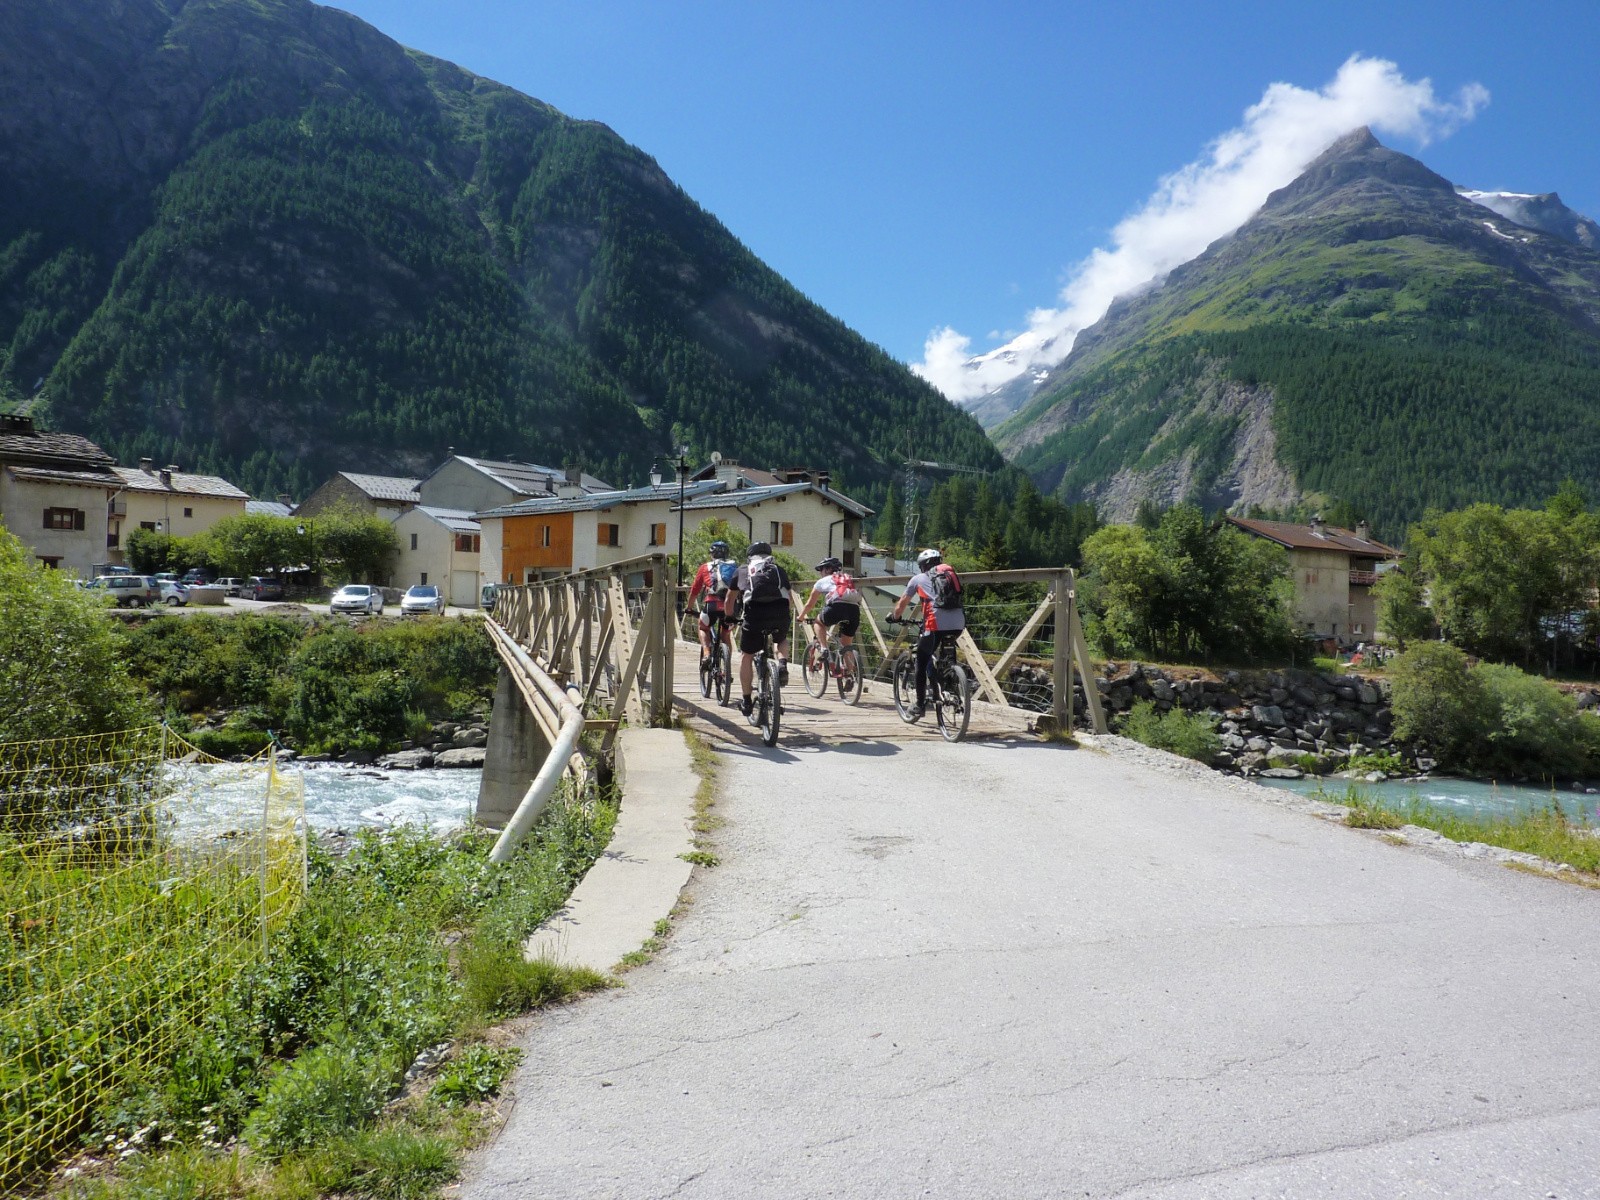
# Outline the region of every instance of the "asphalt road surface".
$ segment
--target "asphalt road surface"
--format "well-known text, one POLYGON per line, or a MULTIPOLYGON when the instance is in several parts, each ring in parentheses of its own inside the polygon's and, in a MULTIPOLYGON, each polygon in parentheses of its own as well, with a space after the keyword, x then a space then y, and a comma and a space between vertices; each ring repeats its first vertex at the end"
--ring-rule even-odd
POLYGON ((1223 780, 1156 769, 1134 756, 1022 743, 865 744, 722 754, 720 866, 697 871, 688 906, 664 950, 617 989, 547 1014, 530 1029, 509 1124, 470 1167, 464 1197, 1374 1197, 1600 1197, 1600 892, 1339 826, 1223 780))

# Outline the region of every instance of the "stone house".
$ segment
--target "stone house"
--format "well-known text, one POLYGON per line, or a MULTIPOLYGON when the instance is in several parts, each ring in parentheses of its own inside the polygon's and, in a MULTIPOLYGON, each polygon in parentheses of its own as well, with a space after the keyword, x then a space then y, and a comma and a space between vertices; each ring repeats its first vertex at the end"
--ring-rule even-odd
POLYGON ((173 536, 188 536, 208 529, 226 517, 246 514, 249 494, 220 477, 183 472, 173 465, 156 470, 151 459, 144 458, 137 468, 113 467, 122 485, 109 513, 107 543, 112 562, 125 563, 125 535, 135 529, 162 530, 173 536))
POLYGON ((108 514, 117 508, 116 496, 124 486, 114 467, 114 458, 91 441, 78 435, 37 430, 31 417, 0 413, 0 521, 43 563, 88 579, 108 560, 108 514))
POLYGON ((342 505, 363 513, 380 516, 392 521, 423 500, 418 490, 421 479, 396 477, 340 471, 314 490, 295 510, 295 516, 314 517, 325 511, 342 505))
POLYGON ((418 484, 420 503, 433 507, 470 512, 482 511, 532 498, 585 494, 614 490, 611 485, 577 468, 554 468, 537 464, 489 460, 452 454, 418 484))
POLYGON ((477 607, 480 601, 480 550, 481 526, 470 511, 435 507, 424 504, 412 508, 395 521, 394 528, 399 547, 392 579, 396 587, 404 588, 420 584, 432 584, 439 587, 449 604, 466 607, 477 607))
POLYGON ((1307 525, 1229 517, 1224 520, 1241 530, 1283 546, 1288 554, 1295 593, 1295 621, 1309 633, 1349 644, 1376 637, 1376 602, 1371 590, 1381 570, 1403 557, 1402 551, 1373 539, 1364 521, 1353 531, 1326 524, 1316 517, 1307 525))

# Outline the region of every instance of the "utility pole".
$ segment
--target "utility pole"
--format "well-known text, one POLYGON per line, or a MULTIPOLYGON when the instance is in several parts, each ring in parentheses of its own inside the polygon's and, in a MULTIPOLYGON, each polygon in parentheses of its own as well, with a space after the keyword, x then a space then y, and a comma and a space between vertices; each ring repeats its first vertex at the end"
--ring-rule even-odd
POLYGON ((984 476, 989 474, 988 470, 959 465, 941 463, 908 457, 903 466, 905 472, 903 505, 905 513, 901 551, 902 557, 909 563, 914 561, 916 554, 916 534, 920 519, 920 495, 923 473, 933 471, 984 476))

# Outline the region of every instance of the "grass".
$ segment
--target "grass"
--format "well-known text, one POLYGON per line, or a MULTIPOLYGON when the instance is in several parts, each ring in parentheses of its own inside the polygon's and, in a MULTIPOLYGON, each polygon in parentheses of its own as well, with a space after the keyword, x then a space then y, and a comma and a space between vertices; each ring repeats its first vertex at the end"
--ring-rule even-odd
POLYGON ((1187 712, 1175 707, 1164 713, 1158 711, 1150 701, 1137 701, 1124 718, 1119 733, 1154 748, 1164 750, 1208 764, 1221 748, 1215 720, 1207 715, 1187 712))
POLYGON ((1326 797, 1347 806, 1346 824, 1358 828, 1393 830, 1407 824, 1431 829, 1454 841, 1479 843, 1530 854, 1547 861, 1571 866, 1585 884, 1600 885, 1600 832, 1591 826, 1575 821, 1554 807, 1513 815, 1486 815, 1449 812, 1415 801, 1394 808, 1376 802, 1359 788, 1351 786, 1343 797, 1326 797))
POLYGON ((457 1175, 460 1154, 480 1137, 517 1052, 480 1045, 489 1024, 615 982, 593 971, 522 959, 523 938, 561 904, 609 839, 617 809, 609 798, 596 804, 554 803, 518 854, 501 868, 487 862, 493 837, 477 830, 444 840, 413 830, 365 833, 340 857, 313 849, 306 901, 277 938, 264 964, 238 973, 237 985, 208 1020, 198 1021, 168 1062, 102 1102, 89 1127, 96 1150, 57 1175, 55 1194, 85 1200, 228 1197, 299 1200, 338 1195, 390 1198, 430 1197, 457 1175), (452 1044, 454 1051, 439 1068, 408 1083, 405 1069, 427 1048, 452 1044))

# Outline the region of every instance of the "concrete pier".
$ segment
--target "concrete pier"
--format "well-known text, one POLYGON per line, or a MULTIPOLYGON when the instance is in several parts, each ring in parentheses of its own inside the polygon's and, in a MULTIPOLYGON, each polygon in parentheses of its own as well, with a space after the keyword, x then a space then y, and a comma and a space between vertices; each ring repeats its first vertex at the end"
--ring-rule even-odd
POLYGON ((499 669, 476 813, 477 824, 499 830, 508 822, 550 752, 550 745, 504 664, 499 669))

